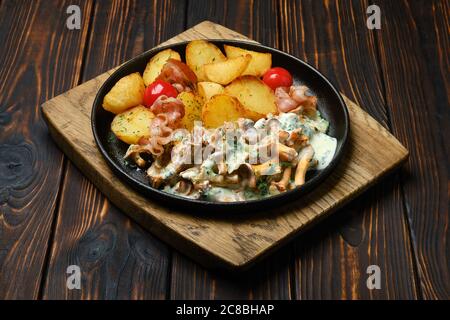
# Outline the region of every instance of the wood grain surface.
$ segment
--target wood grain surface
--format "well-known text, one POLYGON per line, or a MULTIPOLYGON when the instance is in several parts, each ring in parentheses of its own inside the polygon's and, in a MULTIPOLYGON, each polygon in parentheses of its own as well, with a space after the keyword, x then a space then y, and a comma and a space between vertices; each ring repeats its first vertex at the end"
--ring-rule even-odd
POLYGON ((396 21, 397 23, 384 23, 378 38, 388 108, 392 122, 393 131, 411 152, 411 157, 402 175, 403 189, 407 217, 410 221, 410 228, 412 243, 417 264, 423 298, 430 299, 448 299, 450 294, 449 243, 449 204, 448 199, 449 189, 448 172, 449 164, 448 151, 449 97, 448 93, 449 59, 448 49, 449 41, 449 1, 415 1, 409 2, 403 1, 380 1, 380 9, 385 13, 387 21, 396 21))
MULTIPOLYGON (((43 111, 51 132, 55 140, 65 152, 109 199, 129 215, 167 242, 207 265, 216 265, 222 263, 227 267, 242 267, 247 266, 289 240, 300 231, 330 214, 333 210, 354 198, 380 178, 401 164, 407 158, 407 151, 394 137, 372 118, 352 102, 345 98, 350 114, 350 129, 349 146, 342 160, 331 176, 313 192, 296 201, 275 210, 264 212, 250 213, 244 217, 233 217, 206 212, 192 213, 166 208, 161 204, 145 198, 118 180, 105 163, 93 140, 89 119, 93 100, 98 88, 110 72, 100 76, 43 104, 43 111)), ((226 37, 216 28, 209 28, 210 22, 196 26, 192 37, 196 37, 199 33, 206 37, 219 38, 226 37)))
MULTIPOLYGON (((369 193, 363 195, 359 199, 336 214, 343 217, 333 219, 305 241, 296 241, 296 259, 295 264, 297 297, 301 299, 329 298, 334 299, 409 299, 417 297, 409 236, 403 209, 398 175, 373 187, 369 193), (382 285, 383 290, 369 290, 366 285, 367 266, 377 264, 383 272, 382 285)), ((366 22, 365 10, 369 5, 369 1, 294 1, 286 0, 281 3, 283 13, 281 21, 281 49, 302 58, 317 68, 343 91, 347 97, 355 101, 379 121, 385 127, 389 129, 389 119, 383 94, 383 82, 381 78, 374 33, 366 28, 361 28, 366 22), (291 24, 299 25, 298 29, 291 28, 291 24), (321 37, 307 37, 311 34, 317 34, 321 37), (298 37, 302 41, 297 44, 298 37), (312 15, 307 12, 317 13, 312 15)))
MULTIPOLYGON (((300 299, 403 298, 449 299, 448 198, 449 136, 449 1, 380 0, 382 30, 368 30, 365 26, 369 1, 289 0, 136 0, 88 1, 42 0, 26 1, 0 0, 0 38, 2 42, 0 68, 0 228, 0 298, 93 299, 162 299, 166 298, 197 299, 243 298, 300 299), (408 147, 412 154, 405 168, 391 175, 311 230, 246 272, 232 273, 205 268, 185 256, 189 251, 182 246, 174 250, 142 229, 109 201, 52 143, 38 108, 39 104, 83 82, 172 37, 204 20, 211 20, 264 44, 292 53, 314 65, 340 89, 408 147), (79 263, 84 271, 81 291, 68 291, 65 285, 67 265, 79 263), (71 4, 80 5, 82 18, 81 30, 70 31, 65 27, 66 9, 71 4), (367 290, 365 268, 370 264, 380 265, 382 274, 382 289, 367 290)), ((208 23, 213 32, 206 36, 234 38, 241 36, 220 26, 208 23)), ((207 222, 183 225, 183 220, 172 219, 170 223, 202 233, 207 222)), ((204 31, 195 28, 179 35, 178 39, 203 36, 204 31)), ((259 221, 253 227, 264 233, 274 225, 259 221)), ((162 226, 156 223, 151 228, 161 230, 162 226)))
MULTIPOLYGON (((44 297, 46 299, 162 299, 166 298, 168 272, 170 267, 170 253, 167 247, 147 233, 110 203, 70 162, 66 169, 56 227, 54 244, 50 258, 44 297), (79 265, 85 279, 84 290, 68 290, 65 284, 67 277, 65 271, 69 265, 79 265)), ((148 49, 153 47, 164 39, 183 31, 184 7, 172 1, 160 1, 151 6, 146 5, 147 1, 126 1, 108 2, 96 2, 90 33, 92 33, 87 48, 82 81, 88 80, 99 74, 112 68, 148 49), (161 11, 172 11, 169 21, 167 16, 157 14, 161 11), (134 17, 121 23, 128 16, 134 17), (153 16, 160 16, 155 22, 153 16), (160 33, 153 33, 157 28, 160 33)))
POLYGON ((2 1, 0 8, 1 33, 0 88, 0 280, 0 299, 20 298, 29 299, 38 297, 42 278, 45 268, 48 244, 51 239, 52 223, 57 202, 63 164, 63 155, 49 138, 46 127, 39 112, 39 105, 46 100, 69 89, 78 83, 82 54, 87 32, 87 20, 83 21, 82 31, 73 32, 65 28, 65 8, 70 4, 78 4, 83 14, 89 16, 91 5, 91 1, 2 1), (49 10, 62 13, 47 16, 49 10))
MULTIPOLYGON (((181 253, 174 251, 172 261, 170 297, 174 299, 288 299, 294 299, 292 284, 294 283, 292 258, 292 245, 285 247, 281 252, 269 257, 246 272, 235 275, 212 271, 192 261, 181 253)), ((278 6, 276 1, 255 2, 251 1, 230 2, 224 1, 207 1, 190 2, 187 11, 187 27, 191 27, 205 20, 212 19, 217 22, 265 45, 277 48, 279 34, 270 30, 277 30, 277 24, 278 6)))

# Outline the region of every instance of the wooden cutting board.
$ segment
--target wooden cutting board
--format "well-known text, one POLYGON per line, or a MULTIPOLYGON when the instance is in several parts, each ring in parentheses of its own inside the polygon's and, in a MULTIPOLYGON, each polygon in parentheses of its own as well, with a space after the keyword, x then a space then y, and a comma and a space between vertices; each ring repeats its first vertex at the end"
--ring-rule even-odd
MULTIPOLYGON (((111 70, 46 102, 41 107, 50 132, 55 141, 64 152, 87 177, 120 209, 150 231, 182 252, 207 266, 235 268, 246 267, 330 214, 368 188, 407 159, 408 151, 380 124, 353 102, 344 97, 349 110, 351 126, 350 131, 349 146, 341 162, 328 179, 313 191, 296 201, 274 210, 237 215, 232 212, 220 215, 209 212, 188 213, 167 208, 159 203, 144 197, 119 180, 109 168, 96 146, 91 129, 90 115, 93 101, 99 88, 114 70, 111 70)), ((223 39, 249 39, 220 25, 205 21, 160 45, 201 38, 223 39)))

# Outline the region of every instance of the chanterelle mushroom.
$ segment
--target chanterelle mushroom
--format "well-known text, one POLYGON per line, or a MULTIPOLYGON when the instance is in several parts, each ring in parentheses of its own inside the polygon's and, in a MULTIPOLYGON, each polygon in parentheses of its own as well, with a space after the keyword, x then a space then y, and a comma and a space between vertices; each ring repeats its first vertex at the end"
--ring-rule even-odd
POLYGON ((295 149, 295 150, 299 150, 299 149, 307 144, 309 140, 307 136, 303 134, 302 133, 302 128, 298 128, 291 132, 287 140, 286 141, 286 145, 287 145, 295 149))
POLYGON ((298 163, 297 168, 295 174, 295 178, 294 182, 296 186, 300 186, 304 184, 305 180, 306 172, 312 159, 314 155, 314 150, 311 145, 308 145, 300 151, 298 158, 298 163))
POLYGON ((286 161, 290 162, 291 161, 297 156, 297 151, 296 153, 295 149, 285 146, 284 144, 278 143, 277 148, 279 153, 279 157, 281 161, 286 161))
POLYGON ((276 153, 281 161, 286 161, 290 162, 291 161, 298 156, 296 150, 283 144, 278 142, 279 141, 274 141, 270 140, 259 146, 258 147, 258 151, 260 155, 264 158, 265 155, 270 155, 274 156, 273 152, 274 153, 276 153))
POLYGON ((284 171, 281 180, 277 182, 273 181, 271 184, 275 186, 280 192, 285 192, 289 183, 292 171, 292 167, 287 167, 284 171))
POLYGON ((281 167, 278 161, 277 160, 279 159, 273 159, 258 165, 252 165, 253 170, 256 176, 270 175, 274 175, 280 173, 281 171, 281 167))
POLYGON ((247 163, 243 164, 239 167, 239 172, 242 176, 243 178, 243 182, 251 188, 256 188, 256 178, 255 174, 251 165, 247 163))
POLYGON ((160 166, 156 160, 147 170, 147 174, 150 179, 152 187, 158 188, 164 180, 169 180, 174 177, 177 173, 181 171, 184 165, 182 163, 170 162, 164 167, 160 166))
POLYGON ((171 179, 175 176, 186 167, 185 156, 187 149, 191 148, 188 144, 179 143, 174 146, 172 150, 172 154, 171 158, 169 162, 166 166, 162 166, 158 161, 153 162, 153 164, 148 168, 147 173, 151 181, 152 187, 158 187, 163 181, 167 181, 171 179))
POLYGON ((176 183, 173 189, 178 193, 186 195, 188 195, 193 191, 193 187, 192 183, 185 180, 180 180, 180 181, 176 183))
POLYGON ((146 166, 146 161, 142 158, 140 154, 143 153, 151 154, 151 152, 148 147, 147 145, 140 145, 136 144, 134 145, 130 145, 124 157, 124 159, 132 159, 133 162, 138 166, 142 168, 146 166))

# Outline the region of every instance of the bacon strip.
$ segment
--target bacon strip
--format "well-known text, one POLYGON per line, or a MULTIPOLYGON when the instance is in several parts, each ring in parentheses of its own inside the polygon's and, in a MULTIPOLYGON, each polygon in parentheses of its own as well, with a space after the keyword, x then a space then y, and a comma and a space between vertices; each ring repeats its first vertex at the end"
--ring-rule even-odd
POLYGON ((316 111, 317 105, 317 97, 307 94, 308 87, 304 86, 291 86, 290 88, 284 87, 279 87, 275 89, 276 102, 279 112, 293 112, 300 107, 302 107, 304 112, 310 114, 316 111))
MULTIPOLYGON (((158 98, 150 108, 150 109, 155 115, 164 114, 167 116, 167 126, 173 129, 177 128, 181 119, 184 117, 185 113, 184 104, 179 100, 175 98, 169 97, 163 95, 158 98)), ((152 120, 152 125, 156 121, 152 120)), ((158 123, 154 124, 157 125, 158 123)))
POLYGON ((185 114, 184 105, 180 100, 162 95, 154 103, 149 109, 155 114, 155 116, 150 125, 150 138, 141 138, 137 145, 131 145, 126 153, 125 158, 133 158, 137 164, 141 167, 145 166, 145 161, 140 156, 141 153, 149 153, 155 156, 161 156, 164 152, 164 146, 172 141, 172 132, 178 127, 181 120, 185 114))
POLYGON ((317 103, 317 97, 310 95, 308 95, 308 87, 304 86, 291 86, 289 95, 301 106, 303 106, 304 111, 307 113, 315 112, 316 111, 317 103))
POLYGON ((291 98, 287 90, 287 88, 283 87, 279 87, 275 89, 276 103, 279 111, 284 113, 289 112, 294 109, 297 108, 298 104, 296 101, 291 98))
POLYGON ((162 80, 171 83, 179 92, 184 91, 190 91, 194 89, 197 82, 197 78, 195 74, 187 65, 180 61, 173 59, 169 59, 164 66, 160 74, 157 78, 157 80, 162 80))

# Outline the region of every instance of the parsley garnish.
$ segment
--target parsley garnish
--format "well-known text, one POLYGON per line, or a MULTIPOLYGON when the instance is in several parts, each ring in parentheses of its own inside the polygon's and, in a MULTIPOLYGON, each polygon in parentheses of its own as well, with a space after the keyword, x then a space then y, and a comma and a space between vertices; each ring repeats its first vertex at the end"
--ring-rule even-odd
POLYGON ((266 177, 262 177, 258 182, 257 184, 257 188, 262 196, 267 195, 267 194, 269 190, 269 186, 266 177))

